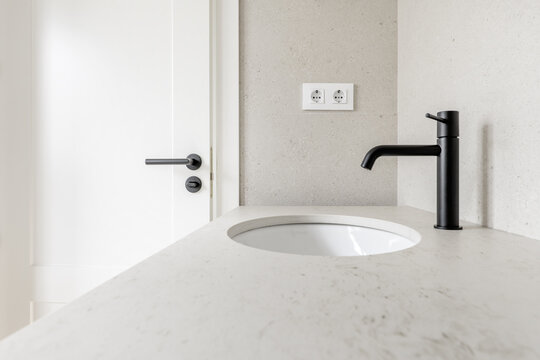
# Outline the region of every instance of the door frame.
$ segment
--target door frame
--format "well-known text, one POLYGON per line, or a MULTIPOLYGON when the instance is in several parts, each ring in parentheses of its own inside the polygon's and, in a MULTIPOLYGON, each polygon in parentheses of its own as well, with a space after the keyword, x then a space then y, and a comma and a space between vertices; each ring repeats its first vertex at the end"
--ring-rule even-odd
POLYGON ((211 73, 211 126, 212 140, 211 158, 212 168, 211 219, 216 218, 229 211, 239 206, 240 193, 240 182, 239 123, 239 23, 239 0, 211 0, 211 6, 211 73))

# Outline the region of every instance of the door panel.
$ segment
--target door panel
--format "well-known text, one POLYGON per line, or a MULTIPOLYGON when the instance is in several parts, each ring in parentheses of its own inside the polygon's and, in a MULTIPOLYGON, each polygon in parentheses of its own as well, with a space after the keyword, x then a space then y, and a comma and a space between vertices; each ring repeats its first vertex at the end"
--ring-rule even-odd
POLYGON ((55 303, 55 306, 41 306, 37 314, 70 300, 124 269, 140 261, 209 221, 210 207, 210 109, 209 2, 180 0, 34 0, 33 28, 35 181, 35 223, 33 246, 34 284, 33 304, 55 303), (144 158, 184 157, 196 152, 204 159, 200 170, 192 171, 183 166, 144 166, 144 158), (186 178, 193 175, 201 177, 203 189, 195 195, 186 191, 184 185, 186 178), (59 284, 66 284, 61 292, 59 284))

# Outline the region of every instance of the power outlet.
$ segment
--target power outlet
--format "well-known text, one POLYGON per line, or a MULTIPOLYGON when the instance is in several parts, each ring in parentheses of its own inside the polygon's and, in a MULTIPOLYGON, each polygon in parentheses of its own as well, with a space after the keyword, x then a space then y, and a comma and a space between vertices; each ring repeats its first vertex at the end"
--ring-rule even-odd
POLYGON ((303 83, 302 108, 304 110, 354 110, 354 106, 353 102, 354 96, 354 84, 350 83, 303 83))
POLYGON ((320 89, 313 89, 310 95, 311 103, 316 104, 324 104, 325 102, 324 90, 320 89))
POLYGON ((345 90, 339 89, 333 92, 332 101, 334 104, 346 104, 347 102, 347 93, 345 90))

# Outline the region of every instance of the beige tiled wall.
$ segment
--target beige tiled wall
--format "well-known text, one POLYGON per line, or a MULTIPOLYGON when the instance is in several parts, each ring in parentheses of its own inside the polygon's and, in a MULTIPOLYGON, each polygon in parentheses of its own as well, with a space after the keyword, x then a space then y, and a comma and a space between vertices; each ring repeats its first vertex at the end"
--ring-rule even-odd
MULTIPOLYGON (((463 219, 535 238, 540 238, 540 109, 540 1, 481 0, 477 1, 459 0, 454 1, 400 0, 398 14, 399 32, 398 88, 399 142, 404 143, 430 143, 434 141, 436 125, 422 116, 426 112, 455 109, 460 111, 461 123, 461 213, 463 219)), ((398 183, 399 203, 433 211, 436 205, 435 176, 435 159, 400 158, 398 168, 399 178, 398 183)))
POLYGON ((312 0, 241 0, 241 203, 248 205, 387 205, 396 203, 396 159, 386 158, 379 160, 371 172, 359 167, 363 156, 373 145, 397 142, 396 103, 397 81, 397 0, 346 0, 334 1, 312 0), (355 112, 309 112, 301 110, 301 87, 303 82, 351 82, 356 84, 355 112))

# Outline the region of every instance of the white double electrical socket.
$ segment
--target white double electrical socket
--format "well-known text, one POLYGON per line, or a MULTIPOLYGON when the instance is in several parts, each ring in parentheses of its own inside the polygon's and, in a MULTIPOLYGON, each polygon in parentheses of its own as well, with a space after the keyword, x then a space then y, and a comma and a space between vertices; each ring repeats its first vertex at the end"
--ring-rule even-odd
POLYGON ((303 83, 302 108, 304 110, 354 110, 354 84, 350 83, 303 83))

